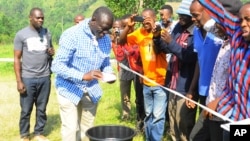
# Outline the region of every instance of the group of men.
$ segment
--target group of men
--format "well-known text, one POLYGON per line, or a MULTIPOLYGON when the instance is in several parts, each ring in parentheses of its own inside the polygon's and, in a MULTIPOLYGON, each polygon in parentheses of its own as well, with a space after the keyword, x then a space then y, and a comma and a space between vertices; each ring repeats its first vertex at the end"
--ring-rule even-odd
MULTIPOLYGON (((129 93, 132 78, 139 81, 141 88, 137 92, 137 106, 141 108, 137 112, 137 122, 144 122, 140 126, 145 133, 145 141, 159 141, 163 138, 166 120, 170 127, 169 133, 173 141, 225 141, 229 140, 228 132, 223 130, 220 125, 227 122, 200 108, 200 116, 196 122, 197 105, 191 101, 184 99, 165 89, 166 87, 204 105, 231 120, 236 121, 250 118, 249 96, 250 72, 249 66, 250 28, 250 3, 243 4, 238 0, 229 1, 223 0, 183 0, 176 12, 179 18, 174 22, 172 18, 173 11, 170 5, 165 5, 159 10, 161 21, 157 22, 156 11, 150 8, 144 9, 141 14, 143 20, 140 27, 135 29, 136 22, 134 18, 137 14, 126 15, 120 20, 114 20, 114 15, 108 7, 100 7, 95 10, 91 18, 86 18, 80 22, 75 19, 76 25, 71 27, 62 33, 59 42, 59 47, 54 58, 55 51, 52 44, 50 31, 43 27, 44 16, 41 8, 33 8, 30 12, 30 25, 17 33, 14 42, 14 66, 17 83, 17 89, 20 94, 21 115, 19 124, 21 140, 29 141, 30 116, 34 103, 36 107, 36 122, 34 130, 35 138, 39 141, 49 141, 44 135, 44 127, 47 121, 46 108, 49 98, 51 81, 50 76, 52 72, 56 74, 55 83, 59 106, 62 125, 61 131, 62 141, 71 141, 87 140, 85 133, 94 123, 98 102, 102 95, 101 88, 98 81, 103 79, 105 73, 114 74, 110 61, 111 46, 113 41, 113 50, 120 63, 125 63, 130 68, 128 58, 129 54, 125 52, 122 57, 116 52, 119 46, 121 52, 130 47, 137 46, 141 62, 142 71, 135 70, 148 79, 133 76, 130 80, 120 78, 121 98, 123 106, 122 118, 127 118, 129 114, 129 93), (113 26, 113 39, 109 31, 113 26), (115 21, 120 21, 120 27, 116 26, 115 21), (117 35, 115 28, 122 28, 117 35)), ((112 84, 115 80, 106 82, 112 84)))

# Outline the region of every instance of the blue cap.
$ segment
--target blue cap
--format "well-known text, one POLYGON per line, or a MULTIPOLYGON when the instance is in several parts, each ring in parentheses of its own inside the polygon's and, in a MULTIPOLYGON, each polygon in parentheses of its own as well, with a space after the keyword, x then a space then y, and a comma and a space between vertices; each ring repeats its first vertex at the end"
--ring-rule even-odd
POLYGON ((178 14, 182 14, 190 16, 192 16, 190 13, 190 6, 193 0, 182 0, 182 1, 179 7, 176 12, 178 14))

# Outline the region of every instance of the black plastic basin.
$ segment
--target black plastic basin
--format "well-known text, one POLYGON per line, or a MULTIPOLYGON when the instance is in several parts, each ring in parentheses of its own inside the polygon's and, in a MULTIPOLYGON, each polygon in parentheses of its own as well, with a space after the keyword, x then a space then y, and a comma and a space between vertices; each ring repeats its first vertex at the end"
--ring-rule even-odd
POLYGON ((135 130, 129 127, 118 125, 102 125, 100 126, 95 126, 87 130, 86 135, 89 139, 91 141, 132 141, 134 136, 136 135, 136 134, 135 130))

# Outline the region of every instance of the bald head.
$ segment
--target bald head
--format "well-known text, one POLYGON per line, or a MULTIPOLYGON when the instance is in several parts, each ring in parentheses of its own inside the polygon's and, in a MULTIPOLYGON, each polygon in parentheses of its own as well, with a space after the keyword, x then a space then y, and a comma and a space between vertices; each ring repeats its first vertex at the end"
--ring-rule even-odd
POLYGON ((81 21, 84 20, 84 16, 80 14, 78 15, 76 15, 74 19, 74 23, 77 24, 81 21))
POLYGON ((245 3, 241 8, 240 7, 239 15, 241 23, 241 28, 243 32, 242 35, 244 37, 245 41, 249 42, 250 44, 250 19, 249 21, 250 17, 250 2, 245 3))
POLYGON ((211 19, 211 18, 207 12, 206 11, 204 7, 200 4, 198 0, 194 0, 191 5, 190 8, 190 14, 191 12, 193 22, 195 23, 197 27, 202 28, 203 28, 204 24, 209 20, 211 19))
POLYGON ((114 17, 113 13, 112 12, 109 8, 103 6, 98 8, 94 11, 92 18, 92 20, 95 20, 99 22, 105 22, 110 21, 108 22, 113 23, 114 17))
POLYGON ((112 27, 114 19, 114 16, 112 12, 109 8, 103 6, 98 8, 94 11, 94 12, 91 19, 90 23, 90 27, 92 32, 96 37, 96 38, 100 38, 104 36, 105 34, 109 34, 109 31, 112 27))

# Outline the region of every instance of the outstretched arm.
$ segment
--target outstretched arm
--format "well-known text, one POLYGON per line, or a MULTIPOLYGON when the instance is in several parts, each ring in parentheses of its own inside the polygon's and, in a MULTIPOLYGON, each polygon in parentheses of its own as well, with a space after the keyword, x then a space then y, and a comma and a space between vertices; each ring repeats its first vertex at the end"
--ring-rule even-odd
POLYGON ((117 41, 121 44, 123 44, 127 42, 127 35, 132 28, 133 30, 133 28, 135 24, 134 20, 133 22, 133 18, 135 15, 134 13, 129 19, 127 23, 127 24, 123 30, 124 31, 120 33, 119 41, 117 41))

